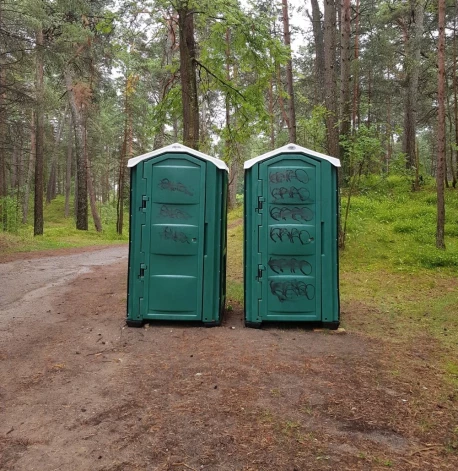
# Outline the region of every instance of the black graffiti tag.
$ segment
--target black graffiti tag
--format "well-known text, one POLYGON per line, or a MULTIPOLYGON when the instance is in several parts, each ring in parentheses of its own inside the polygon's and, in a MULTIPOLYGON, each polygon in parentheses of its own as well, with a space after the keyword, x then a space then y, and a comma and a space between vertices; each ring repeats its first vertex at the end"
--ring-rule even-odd
POLYGON ((289 196, 289 198, 294 199, 298 198, 302 201, 306 201, 309 200, 310 194, 309 190, 305 187, 297 188, 294 186, 287 188, 286 187, 274 188, 271 191, 271 195, 276 199, 285 199, 285 196, 289 196))
POLYGON ((269 181, 272 183, 280 183, 284 181, 290 182, 291 181, 296 180, 300 182, 305 184, 309 182, 309 177, 306 171, 302 169, 297 169, 295 170, 287 170, 283 172, 279 171, 275 172, 269 174, 269 181))
POLYGON ((272 207, 270 210, 270 214, 272 218, 278 221, 282 220, 286 220, 290 218, 296 221, 301 221, 299 220, 307 221, 311 221, 313 218, 313 212, 309 208, 305 207, 272 207))
POLYGON ((312 284, 308 284, 304 282, 296 280, 292 280, 290 281, 270 281, 270 285, 271 293, 276 296, 279 300, 281 302, 294 300, 298 298, 303 297, 307 298, 308 300, 312 300, 315 296, 315 288, 312 284))
POLYGON ((193 194, 185 185, 180 182, 173 182, 166 178, 163 178, 158 185, 160 189, 165 190, 167 190, 173 192, 178 191, 190 196, 193 196, 193 194))
POLYGON ((270 239, 275 243, 279 241, 281 242, 288 241, 294 245, 296 238, 300 243, 302 245, 306 245, 312 242, 314 238, 310 236, 309 232, 306 229, 300 230, 296 228, 290 229, 284 228, 274 227, 270 229, 270 239))
POLYGON ((190 244, 189 240, 187 236, 184 232, 178 231, 171 229, 167 226, 162 233, 161 235, 164 239, 168 240, 172 240, 175 242, 185 243, 190 244))
POLYGON ((289 269, 291 274, 292 273, 296 274, 296 270, 298 270, 306 276, 312 274, 312 265, 308 261, 304 260, 297 260, 296 258, 286 259, 273 259, 271 258, 268 262, 269 267, 277 274, 284 273, 285 270, 289 269))
POLYGON ((160 209, 160 211, 159 215, 162 217, 166 217, 174 219, 189 219, 191 216, 187 213, 181 210, 176 208, 172 208, 166 205, 162 205, 160 209))

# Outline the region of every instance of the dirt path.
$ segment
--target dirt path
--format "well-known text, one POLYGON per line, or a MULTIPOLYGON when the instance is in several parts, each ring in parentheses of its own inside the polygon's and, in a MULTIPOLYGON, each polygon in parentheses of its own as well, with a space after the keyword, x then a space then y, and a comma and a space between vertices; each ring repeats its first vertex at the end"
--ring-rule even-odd
MULTIPOLYGON (((421 372, 422 384, 391 375, 392 353, 385 352, 382 345, 351 333, 340 335, 294 327, 274 326, 260 330, 244 329, 241 308, 227 314, 222 326, 210 329, 190 324, 157 323, 141 329, 125 328, 127 247, 112 248, 99 251, 0 264, 0 319, 0 469, 20 471, 155 470, 241 470, 409 470, 458 469, 457 456, 445 448, 446 438, 439 428, 449 421, 447 409, 431 410, 428 427, 417 426, 414 406, 429 390, 427 367, 421 372)), ((421 367, 416 359, 410 365, 421 367)))

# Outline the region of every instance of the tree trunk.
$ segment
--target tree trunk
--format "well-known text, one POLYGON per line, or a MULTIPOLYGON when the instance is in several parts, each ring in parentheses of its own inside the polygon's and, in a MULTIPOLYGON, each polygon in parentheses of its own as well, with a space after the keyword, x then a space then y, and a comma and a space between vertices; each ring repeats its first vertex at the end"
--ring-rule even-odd
POLYGON ((68 104, 67 102, 65 109, 60 117, 58 124, 51 154, 52 156, 51 168, 48 181, 46 198, 46 202, 49 203, 56 197, 57 193, 57 179, 58 149, 61 139, 63 129, 67 112, 68 104))
POLYGON ((313 30, 315 49, 315 63, 316 85, 316 94, 315 92, 316 100, 315 105, 323 105, 325 101, 325 96, 323 84, 325 83, 324 79, 325 75, 325 64, 324 59, 325 55, 324 50, 324 37, 323 32, 322 17, 318 2, 318 0, 311 0, 312 12, 312 16, 311 18, 313 30))
POLYGON ((36 34, 36 107, 35 112, 36 122, 35 127, 36 131, 35 146, 35 184, 34 207, 34 236, 42 235, 44 227, 43 210, 43 192, 44 178, 43 174, 44 160, 44 83, 43 79, 44 73, 44 36, 42 30, 38 30, 36 34))
POLYGON ((406 76, 406 93, 404 105, 404 130, 402 146, 403 153, 406 154, 406 168, 412 168, 415 164, 415 153, 416 131, 418 83, 419 79, 421 44, 421 40, 423 33, 424 14, 425 0, 410 0, 410 23, 406 45, 406 52, 404 65, 406 76))
POLYGON ((341 31, 341 91, 340 95, 341 117, 341 125, 340 134, 344 136, 349 136, 351 125, 351 106, 350 97, 351 77, 350 73, 351 65, 350 42, 351 28, 351 0, 342 0, 341 6, 342 12, 341 16, 342 20, 341 31))
POLYGON ((183 132, 183 144, 192 148, 198 150, 199 146, 199 117, 198 96, 196 74, 196 48, 194 34, 194 12, 188 9, 187 3, 180 2, 178 10, 177 8, 179 29, 180 71, 182 94, 183 132))
POLYGON ((271 78, 269 82, 269 106, 270 128, 270 140, 271 150, 275 149, 275 136, 274 115, 274 107, 273 86, 273 78, 271 78))
POLYGON ((87 119, 85 119, 84 124, 84 146, 83 144, 85 166, 87 170, 87 187, 89 198, 91 212, 93 219, 94 225, 97 232, 102 232, 102 227, 101 220, 97 210, 95 191, 94 190, 91 166, 89 159, 87 145, 87 119))
MULTIPOLYGON (((117 211, 117 233, 122 236, 123 226, 124 202, 125 180, 126 155, 127 153, 128 128, 129 120, 127 116, 128 112, 126 108, 126 114, 124 132, 124 137, 120 157, 119 163, 118 186, 117 211)), ((127 108, 127 101, 126 106, 127 108)))
POLYGON ((72 133, 73 129, 72 118, 71 113, 68 120, 69 124, 67 143, 66 170, 65 177, 65 218, 69 217, 70 194, 71 190, 71 181, 72 159, 73 144, 72 137, 72 133))
POLYGON ((288 113, 289 117, 288 124, 289 141, 292 143, 296 143, 297 139, 296 134, 296 120, 294 96, 294 90, 293 77, 292 64, 291 41, 291 36, 289 23, 288 4, 288 0, 282 0, 283 27, 284 35, 284 43, 288 50, 288 56, 286 66, 286 74, 287 90, 289 98, 288 99, 288 113))
POLYGON ((458 79, 457 40, 457 29, 458 7, 458 0, 457 0, 455 4, 454 28, 453 41, 453 89, 454 111, 455 147, 454 153, 455 157, 456 172, 454 178, 455 183, 458 178, 458 79))
POLYGON ((66 86, 69 99, 75 136, 76 166, 77 179, 76 202, 76 228, 79 230, 88 230, 88 204, 87 181, 87 172, 84 149, 84 123, 82 111, 78 105, 73 89, 73 80, 72 73, 67 68, 65 75, 66 86))
POLYGON ((437 195, 437 216, 436 239, 436 247, 440 249, 445 249, 444 233, 445 219, 444 177, 445 152, 446 148, 445 144, 445 0, 438 0, 439 31, 438 46, 438 125, 437 140, 438 144, 436 177, 437 195))
POLYGON ((325 76, 324 80, 325 90, 325 103, 328 112, 326 116, 327 142, 327 152, 334 157, 339 157, 339 145, 337 109, 337 91, 335 65, 336 61, 336 11, 335 0, 325 0, 324 13, 324 50, 325 76))
POLYGON ((30 150, 29 155, 28 168, 26 177, 24 193, 23 198, 23 210, 22 223, 25 224, 27 223, 29 204, 30 192, 30 188, 34 169, 35 161, 35 154, 36 146, 35 139, 36 135, 35 128, 35 112, 33 109, 31 113, 30 130, 30 150))
POLYGON ((102 204, 106 204, 109 200, 109 194, 110 188, 109 184, 110 178, 109 180, 110 168, 110 146, 107 146, 105 150, 105 156, 106 158, 102 176, 102 204))
POLYGON ((355 30, 354 53, 354 59, 355 65, 354 69, 353 86, 353 95, 352 118, 352 122, 353 130, 356 130, 359 125, 359 97, 360 93, 359 84, 359 24, 360 4, 360 0, 356 0, 355 23, 355 30))
MULTIPOLYGON (((5 149, 6 139, 6 121, 5 123, 6 109, 5 101, 6 99, 6 71, 4 66, 0 62, 0 198, 6 196, 7 196, 7 186, 6 163, 6 153, 5 149)), ((0 3, 0 25, 2 18, 2 6, 0 3)), ((1 50, 1 54, 3 57, 3 50, 1 50)))
POLYGON ((238 180, 239 170, 239 163, 237 159, 233 157, 230 167, 230 178, 228 186, 228 204, 231 209, 235 208, 237 204, 237 198, 236 200, 238 180))

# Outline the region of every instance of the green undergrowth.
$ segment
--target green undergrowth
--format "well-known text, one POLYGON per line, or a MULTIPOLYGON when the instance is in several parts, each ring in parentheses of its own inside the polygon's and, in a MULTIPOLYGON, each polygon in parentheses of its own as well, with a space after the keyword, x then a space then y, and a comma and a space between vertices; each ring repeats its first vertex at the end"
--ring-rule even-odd
MULTIPOLYGON (((453 270, 458 269, 458 190, 450 189, 446 191, 446 210, 445 241, 447 250, 438 250, 435 245, 436 219, 436 194, 433 186, 422 187, 419 191, 413 192, 406 188, 402 180, 391 178, 388 185, 381 187, 375 186, 373 191, 368 190, 352 197, 347 227, 347 237, 346 250, 341 253, 342 263, 348 262, 354 270, 383 269, 411 272, 424 268, 428 269, 453 270), (358 257, 352 256, 358 252, 358 257)), ((345 211, 346 199, 344 194, 342 200, 343 212, 345 211)))
MULTIPOLYGON (((436 217, 436 192, 433 184, 423 186, 419 191, 413 192, 405 179, 394 177, 365 188, 352 198, 347 227, 348 231, 346 248, 340 252, 340 292, 344 314, 342 318, 344 327, 391 342, 400 343, 414 347, 424 337, 435 343, 437 353, 453 363, 457 361, 458 339, 458 190, 446 189, 446 250, 438 250, 435 245, 436 217)), ((342 205, 347 204, 343 196, 342 205)))
MULTIPOLYGON (((71 217, 65 218, 65 202, 63 197, 58 197, 44 207, 44 234, 40 236, 33 236, 33 221, 30 217, 27 224, 18 224, 14 232, 0 232, 0 253, 5 254, 17 252, 26 252, 53 249, 122 243, 128 241, 128 224, 125 224, 123 235, 119 236, 116 232, 116 209, 110 205, 100 205, 98 209, 102 220, 102 232, 98 233, 95 228, 90 218, 88 231, 81 231, 76 229, 73 214, 73 208, 70 208, 71 217)), ((125 215, 125 221, 128 221, 128 211, 125 215)))

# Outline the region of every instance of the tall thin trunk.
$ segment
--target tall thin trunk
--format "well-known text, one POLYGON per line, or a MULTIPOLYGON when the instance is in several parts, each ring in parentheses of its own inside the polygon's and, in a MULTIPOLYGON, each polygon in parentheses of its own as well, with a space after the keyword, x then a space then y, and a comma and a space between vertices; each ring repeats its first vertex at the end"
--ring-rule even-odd
POLYGON ((67 152, 66 161, 65 184, 65 218, 69 217, 70 194, 71 190, 71 180, 72 158, 73 145, 72 134, 73 129, 72 118, 71 113, 68 120, 69 126, 67 141, 67 152))
POLYGON ((52 199, 55 199, 57 192, 57 178, 58 148, 60 143, 63 130, 68 107, 68 103, 67 102, 65 108, 59 119, 55 137, 51 154, 52 156, 51 168, 48 181, 46 197, 46 202, 50 203, 52 199))
POLYGON ((273 87, 273 78, 271 78, 269 82, 269 106, 270 128, 270 144, 272 149, 276 148, 275 147, 275 136, 274 115, 274 108, 273 87))
MULTIPOLYGON (((372 72, 370 68, 368 71, 368 90, 367 95, 368 99, 367 106, 367 120, 366 124, 368 128, 371 127, 372 123, 372 117, 371 113, 372 103, 372 72)), ((415 146, 414 149, 415 151, 415 146)))
POLYGON ((110 162, 110 146, 107 146, 105 150, 105 163, 102 175, 102 204, 109 202, 109 184, 110 162))
POLYGON ((336 9, 335 0, 325 0, 324 13, 324 48, 325 52, 324 56, 325 68, 325 99, 326 107, 328 112, 326 116, 327 140, 327 150, 330 155, 339 158, 339 147, 337 107, 337 90, 335 64, 336 64, 336 9))
POLYGON ((351 65, 350 40, 351 30, 351 4, 350 0, 342 0, 341 5, 342 14, 341 15, 342 19, 341 32, 341 76, 340 87, 341 85, 340 98, 341 114, 340 119, 341 125, 340 134, 346 136, 350 134, 351 120, 351 106, 350 97, 351 77, 350 73, 351 65))
POLYGON ((194 12, 188 8, 187 4, 181 3, 178 9, 177 8, 179 29, 180 71, 182 94, 183 130, 183 143, 192 148, 198 150, 199 146, 199 115, 198 96, 196 74, 196 47, 194 35, 194 12))
POLYGON ((284 43, 288 50, 288 56, 286 66, 286 77, 288 97, 288 109, 289 121, 288 125, 289 141, 295 144, 297 139, 296 134, 296 118, 294 96, 293 71, 292 66, 291 37, 290 27, 289 23, 288 0, 282 0, 283 27, 284 35, 284 43))
MULTIPOLYGON (((229 93, 226 93, 225 102, 226 139, 225 140, 225 151, 226 157, 230 162, 230 176, 228 188, 228 200, 229 208, 234 208, 236 205, 237 170, 237 158, 236 153, 233 148, 231 124, 231 115, 230 98, 229 93)), ((231 38, 230 29, 227 27, 225 36, 226 46, 225 54, 226 58, 225 69, 227 82, 229 82, 231 78, 231 65, 230 61, 231 55, 231 47, 230 49, 231 38)))
POLYGON ((86 172, 87 176, 87 187, 90 205, 91 213, 96 231, 101 233, 102 227, 101 220, 97 210, 95 190, 94 190, 92 173, 91 166, 88 154, 87 137, 87 117, 84 121, 84 135, 83 133, 84 140, 83 144, 84 156, 85 165, 87 170, 86 172))
POLYGON ((72 118, 75 135, 76 169, 77 177, 77 189, 75 190, 76 210, 76 228, 79 230, 88 230, 88 204, 87 181, 87 171, 84 150, 84 129, 83 112, 78 105, 73 89, 73 79, 71 71, 67 68, 65 75, 66 86, 72 114, 72 118))
POLYGON ((458 0, 457 0, 455 4, 454 28, 453 41, 453 89, 454 111, 455 147, 454 155, 455 155, 456 172, 454 178, 455 183, 458 178, 458 76, 457 39, 457 32, 458 4, 458 0))
POLYGON ((325 100, 324 88, 323 86, 325 77, 324 46, 324 37, 323 32, 322 17, 318 2, 318 0, 311 0, 312 12, 311 18, 313 30, 315 49, 315 63, 316 85, 316 105, 323 105, 325 100))
POLYGON ((35 115, 36 119, 35 162, 35 185, 34 208, 34 236, 42 235, 44 230, 43 207, 43 192, 44 180, 43 176, 44 156, 44 80, 44 36, 42 30, 38 30, 36 34, 36 106, 35 115))
MULTIPOLYGON (((387 127, 386 131, 387 137, 387 143, 386 166, 386 172, 389 173, 390 164, 392 153, 392 136, 391 113, 392 105, 391 98, 391 94, 388 94, 387 111, 387 127)), ((387 72, 388 78, 388 83, 390 80, 390 69, 389 67, 387 72)))
POLYGON ((403 153, 407 156, 406 164, 407 168, 412 168, 415 164, 416 120, 418 103, 417 102, 421 52, 421 41, 423 34, 425 0, 410 0, 410 26, 408 30, 408 36, 406 44, 405 64, 406 82, 406 92, 404 106, 404 132, 402 146, 403 153))
POLYGON ((36 140, 35 123, 35 112, 33 109, 31 113, 30 128, 30 150, 29 155, 28 168, 26 177, 24 193, 23 198, 23 210, 22 223, 25 224, 27 223, 28 213, 29 207, 30 189, 35 163, 36 140))
POLYGON ((436 181, 437 191, 437 216, 436 239, 436 247, 440 249, 445 249, 445 242, 444 238, 445 214, 444 181, 445 155, 446 148, 445 137, 445 0, 438 0, 438 24, 439 28, 438 49, 438 127, 437 140, 438 144, 437 161, 436 181))
MULTIPOLYGON (((6 154, 5 150, 6 124, 5 120, 6 112, 6 107, 5 103, 6 99, 6 70, 2 63, 0 63, 0 198, 7 195, 6 154)), ((2 6, 0 3, 0 25, 2 18, 2 6)), ((3 46, 0 50, 1 57, 4 55, 3 46)), ((0 206, 0 214, 2 212, 0 206)))
POLYGON ((120 157, 119 163, 118 184, 117 212, 117 233, 122 236, 123 228, 124 202, 125 180, 125 173, 127 149, 128 133, 128 127, 129 121, 128 117, 127 102, 126 105, 126 110, 124 132, 124 137, 120 157))
POLYGON ((360 4, 360 0, 356 0, 355 15, 355 27, 354 56, 354 60, 355 66, 354 66, 353 89, 353 95, 352 118, 352 124, 354 131, 359 125, 359 97, 360 93, 359 86, 359 24, 360 4))

